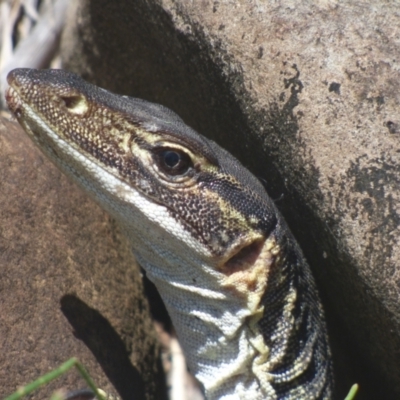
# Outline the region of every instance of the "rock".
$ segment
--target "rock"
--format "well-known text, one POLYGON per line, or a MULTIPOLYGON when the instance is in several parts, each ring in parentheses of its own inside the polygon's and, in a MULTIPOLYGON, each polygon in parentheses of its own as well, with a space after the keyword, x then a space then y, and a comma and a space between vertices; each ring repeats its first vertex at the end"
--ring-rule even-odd
POLYGON ((117 93, 130 95, 161 103, 174 110, 190 125, 228 149, 263 180, 301 245, 315 274, 326 308, 329 328, 334 348, 339 398, 343 398, 352 382, 361 382, 361 398, 400 398, 400 308, 399 183, 400 179, 399 112, 400 62, 396 32, 400 12, 396 4, 378 1, 372 6, 357 2, 338 3, 333 1, 307 2, 259 2, 162 0, 158 1, 113 2, 102 0, 74 2, 62 44, 64 66, 94 83, 117 93))
MULTIPOLYGON (((140 273, 127 244, 112 219, 43 156, 17 124, 0 118, 0 279, 0 399, 75 356, 84 364, 98 386, 110 393, 119 392, 123 399, 163 399, 164 379, 159 360, 159 345, 149 313, 147 301, 144 297, 140 273)), ((56 389, 76 390, 87 386, 74 369, 35 394, 35 398, 46 399, 56 389)))

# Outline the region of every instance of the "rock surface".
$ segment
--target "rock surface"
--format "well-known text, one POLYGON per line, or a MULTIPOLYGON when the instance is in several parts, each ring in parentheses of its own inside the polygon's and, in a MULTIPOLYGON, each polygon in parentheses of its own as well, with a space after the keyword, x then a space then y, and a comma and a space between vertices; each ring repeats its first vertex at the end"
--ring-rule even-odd
MULTIPOLYGON (((77 357, 88 370, 97 385, 110 393, 117 391, 125 399, 163 399, 164 380, 159 361, 159 346, 149 314, 147 301, 144 297, 140 273, 127 244, 112 220, 90 199, 43 156, 17 124, 0 118, 0 375, 0 399, 12 393, 19 387, 48 372, 73 356, 77 357)), ((77 390, 88 386, 74 369, 33 395, 32 399, 48 399, 55 389, 77 390)))
POLYGON ((394 3, 378 1, 372 5, 359 2, 320 1, 288 2, 229 1, 139 0, 132 2, 112 2, 104 0, 75 1, 62 45, 64 66, 94 83, 117 93, 126 94, 161 103, 175 110, 188 124, 225 147, 261 178, 297 237, 314 271, 326 307, 338 375, 338 398, 342 398, 352 381, 357 380, 362 385, 360 398, 400 398, 400 247, 399 242, 400 200, 400 67, 398 26, 400 10, 394 3))

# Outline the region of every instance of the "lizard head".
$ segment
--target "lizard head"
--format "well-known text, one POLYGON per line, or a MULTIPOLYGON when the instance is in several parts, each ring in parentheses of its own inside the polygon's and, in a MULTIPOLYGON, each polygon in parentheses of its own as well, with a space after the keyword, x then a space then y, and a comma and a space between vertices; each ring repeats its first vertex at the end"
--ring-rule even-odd
POLYGON ((148 237, 153 249, 168 242, 164 234, 168 234, 184 245, 194 249, 216 269, 226 275, 245 269, 255 262, 263 248, 266 239, 277 223, 275 208, 257 179, 252 175, 230 154, 186 125, 175 113, 160 105, 129 97, 116 95, 88 83, 76 75, 62 70, 40 70, 18 69, 9 73, 8 80, 10 87, 7 93, 7 99, 10 109, 27 132, 45 153, 59 166, 88 190, 94 192, 97 199, 113 214, 128 220, 136 213, 141 215, 135 222, 138 240, 148 237), (143 222, 143 218, 151 221, 150 226, 143 222))

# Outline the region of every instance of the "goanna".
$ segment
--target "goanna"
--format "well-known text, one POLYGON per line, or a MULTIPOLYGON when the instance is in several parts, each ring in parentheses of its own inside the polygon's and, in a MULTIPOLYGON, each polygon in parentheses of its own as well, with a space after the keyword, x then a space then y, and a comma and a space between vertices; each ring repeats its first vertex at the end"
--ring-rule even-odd
POLYGON ((191 371, 201 384, 207 399, 248 399, 253 400, 272 399, 331 399, 333 384, 331 358, 322 308, 310 269, 287 226, 259 181, 230 154, 186 125, 177 115, 165 107, 134 98, 116 95, 92 85, 73 74, 64 71, 16 69, 7 76, 10 87, 6 95, 9 107, 29 136, 58 167, 77 182, 118 221, 130 240, 135 256, 157 287, 170 314, 191 371))

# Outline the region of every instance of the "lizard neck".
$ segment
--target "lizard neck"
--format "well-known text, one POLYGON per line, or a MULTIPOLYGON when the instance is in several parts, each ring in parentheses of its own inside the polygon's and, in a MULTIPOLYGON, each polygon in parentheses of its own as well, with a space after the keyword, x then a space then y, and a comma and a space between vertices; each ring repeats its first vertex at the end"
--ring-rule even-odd
POLYGON ((186 357, 189 369, 203 386, 207 399, 272 399, 276 398, 274 389, 269 382, 265 364, 271 350, 266 346, 258 324, 264 313, 262 298, 267 284, 269 271, 275 266, 276 241, 272 237, 263 243, 257 258, 247 271, 228 276, 217 272, 201 258, 196 259, 184 257, 190 252, 180 247, 184 244, 168 242, 173 248, 161 248, 152 244, 134 242, 134 252, 139 262, 145 269, 148 277, 157 287, 167 307, 186 357), (257 278, 257 286, 252 284, 257 278))

